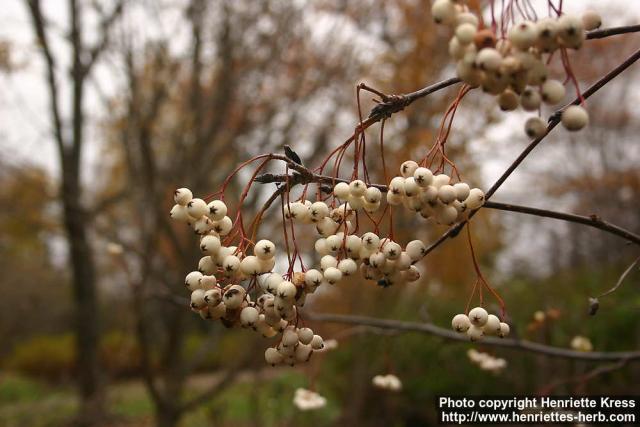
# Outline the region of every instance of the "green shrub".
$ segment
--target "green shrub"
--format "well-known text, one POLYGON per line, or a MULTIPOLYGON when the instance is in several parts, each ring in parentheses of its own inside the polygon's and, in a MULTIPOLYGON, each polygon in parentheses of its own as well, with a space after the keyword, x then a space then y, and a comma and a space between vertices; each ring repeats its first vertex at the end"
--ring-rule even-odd
POLYGON ((100 345, 100 352, 101 362, 106 372, 113 378, 121 378, 134 376, 140 372, 141 366, 141 355, 140 348, 134 336, 125 333, 121 331, 112 331, 103 336, 100 345))
POLYGON ((17 344, 10 355, 6 359, 5 366, 9 369, 28 376, 36 377, 56 382, 68 380, 72 376, 75 364, 75 359, 74 338, 72 334, 37 336, 17 344))

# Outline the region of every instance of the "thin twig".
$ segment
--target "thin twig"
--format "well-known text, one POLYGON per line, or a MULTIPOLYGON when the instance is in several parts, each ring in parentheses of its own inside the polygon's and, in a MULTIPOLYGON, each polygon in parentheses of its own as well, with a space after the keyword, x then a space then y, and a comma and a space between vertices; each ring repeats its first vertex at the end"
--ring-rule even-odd
POLYGON ((640 261, 640 257, 638 257, 622 274, 619 278, 617 282, 612 288, 605 292, 599 295, 598 298, 600 298, 610 294, 616 291, 621 285, 630 272, 637 266, 640 261))
MULTIPOLYGON (((415 332, 429 334, 453 341, 470 342, 467 336, 427 323, 409 322, 354 315, 347 315, 320 313, 307 313, 307 318, 318 321, 357 325, 362 325, 384 329, 406 332, 415 332)), ((590 361, 616 361, 621 360, 632 361, 640 359, 640 351, 614 352, 581 352, 563 348, 546 345, 524 340, 492 338, 488 337, 482 340, 482 345, 510 348, 542 354, 552 357, 590 361)))
POLYGON ((621 237, 640 246, 640 236, 618 226, 605 221, 596 215, 584 216, 524 206, 491 201, 486 201, 483 207, 497 210, 523 213, 536 216, 552 218, 587 225, 607 232, 621 237))
POLYGON ((586 33, 586 39, 598 39, 605 38, 611 36, 623 34, 630 33, 640 32, 640 25, 631 25, 627 26, 624 26, 595 30, 586 33))

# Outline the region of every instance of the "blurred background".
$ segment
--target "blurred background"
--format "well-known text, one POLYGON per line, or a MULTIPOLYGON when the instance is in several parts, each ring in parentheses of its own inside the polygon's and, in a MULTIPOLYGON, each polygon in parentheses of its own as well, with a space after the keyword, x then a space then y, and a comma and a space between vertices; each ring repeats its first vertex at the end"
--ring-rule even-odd
MULTIPOLYGON (((188 311, 183 276, 195 268, 199 257, 194 233, 168 222, 174 188, 186 186, 201 196, 215 191, 234 165, 259 153, 278 152, 288 143, 309 166, 317 163, 352 132, 357 120, 355 85, 362 81, 386 93, 406 93, 455 74, 447 53, 448 30, 432 23, 429 0, 292 1, 208 0, 49 1, 7 0, 0 14, 0 327, 0 426, 104 425, 109 426, 423 426, 437 422, 433 399, 440 394, 634 394, 640 377, 640 366, 631 363, 588 376, 597 365, 486 346, 452 342, 428 335, 377 333, 368 329, 310 322, 326 339, 336 339, 337 347, 296 368, 269 368, 262 355, 270 341, 243 330, 229 331, 188 311), (312 388, 328 399, 325 408, 303 413, 291 403, 297 387, 312 388), (496 372, 481 369, 466 356, 471 347, 506 360, 506 368, 496 372), (398 394, 372 387, 373 375, 395 373, 404 385, 398 394)), ((515 336, 568 349, 576 335, 587 338, 595 351, 620 351, 640 348, 638 273, 634 269, 618 291, 602 299, 597 316, 588 317, 588 298, 609 289, 638 254, 638 249, 598 230, 514 213, 483 211, 473 220, 473 239, 485 275, 503 296, 515 336)), ((636 65, 587 102, 591 125, 575 135, 557 128, 495 196, 496 200, 584 214, 596 214, 631 231, 640 232, 640 149, 637 143, 640 70, 636 65)), ((430 322, 448 328, 453 314, 463 311, 475 277, 464 237, 447 242, 420 264, 423 279, 405 287, 383 289, 355 281, 314 296, 306 310, 430 322)), ((448 147, 467 182, 487 189, 527 143, 522 130, 525 114, 501 112, 489 96, 472 92, 461 104, 448 147)), ((394 171, 405 159, 422 157, 434 137, 444 110, 457 93, 454 87, 418 101, 386 123, 387 164, 394 171)), ((582 88, 620 63, 640 42, 639 34, 590 41, 570 58, 582 88)), ((565 1, 568 12, 578 12, 591 5, 603 15, 605 27, 639 22, 640 11, 620 1, 594 2, 565 1)), ((396 232, 401 242, 417 237, 431 242, 445 230, 410 216, 399 218, 396 232)), ((245 204, 254 211, 274 187, 256 188, 245 204)), ((243 175, 226 191, 229 201, 244 187, 243 175)), ((373 106, 369 95, 362 97, 364 112, 373 106)), ((368 135, 374 142, 380 127, 376 124, 368 135)), ((381 182, 381 169, 369 166, 381 182)))

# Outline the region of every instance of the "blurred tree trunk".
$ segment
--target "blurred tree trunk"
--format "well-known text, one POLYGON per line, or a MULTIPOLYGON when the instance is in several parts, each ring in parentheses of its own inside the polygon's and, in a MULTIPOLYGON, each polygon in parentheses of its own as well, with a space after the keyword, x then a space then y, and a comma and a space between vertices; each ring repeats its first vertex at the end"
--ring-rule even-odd
POLYGON ((74 327, 76 336, 77 378, 81 402, 78 425, 93 425, 100 422, 104 414, 104 398, 100 375, 98 348, 99 337, 98 306, 96 287, 96 270, 88 235, 91 219, 82 205, 83 189, 81 177, 81 156, 85 139, 84 135, 85 117, 83 104, 85 96, 85 82, 93 66, 108 42, 107 36, 109 28, 122 11, 122 2, 117 3, 110 15, 101 17, 101 37, 97 44, 90 48, 84 45, 82 24, 83 20, 82 10, 76 0, 69 0, 69 35, 68 40, 71 58, 71 65, 68 75, 71 87, 70 100, 71 110, 69 119, 65 122, 60 104, 61 95, 56 52, 51 48, 48 19, 44 14, 39 0, 26 0, 34 32, 40 48, 46 71, 46 82, 49 94, 52 135, 57 144, 61 173, 61 186, 60 197, 63 209, 64 225, 69 247, 69 261, 72 274, 72 282, 75 311, 74 327))

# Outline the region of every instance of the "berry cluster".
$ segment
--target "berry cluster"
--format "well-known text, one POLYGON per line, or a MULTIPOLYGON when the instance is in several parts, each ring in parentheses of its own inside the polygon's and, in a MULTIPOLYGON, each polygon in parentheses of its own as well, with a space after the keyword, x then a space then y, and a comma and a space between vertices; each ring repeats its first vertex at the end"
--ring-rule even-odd
POLYGON ((464 219, 470 211, 480 208, 484 203, 485 197, 483 191, 477 188, 471 189, 469 185, 463 182, 452 183, 450 176, 443 173, 434 176, 430 169, 420 166, 417 162, 409 160, 401 164, 400 175, 393 178, 388 185, 387 202, 391 205, 402 205, 407 209, 418 213, 425 219, 433 218, 437 224, 451 225, 464 219))
POLYGON ((285 208, 285 217, 301 223, 313 223, 321 237, 315 241, 314 248, 320 259, 319 269, 309 269, 304 273, 307 288, 314 289, 324 283, 335 285, 344 279, 359 272, 362 278, 376 282, 384 287, 399 283, 414 282, 420 278, 420 272, 414 264, 424 256, 426 248, 423 242, 416 240, 409 242, 404 249, 389 237, 381 237, 373 232, 367 232, 360 236, 355 233, 355 226, 352 220, 359 209, 363 209, 369 213, 375 212, 380 206, 382 194, 378 187, 367 187, 361 180, 354 180, 349 183, 341 182, 335 185, 333 192, 334 197, 342 202, 339 206, 332 209, 323 201, 311 202, 296 202, 287 204, 285 208))
MULTIPOLYGON (((449 53, 457 62, 457 76, 471 87, 481 87, 483 91, 496 97, 499 107, 505 111, 515 110, 519 107, 528 112, 539 111, 542 104, 557 105, 564 99, 566 91, 562 82, 548 78, 548 65, 553 54, 559 50, 563 66, 579 92, 569 64, 567 49, 579 49, 585 39, 585 31, 596 29, 601 25, 600 15, 592 11, 586 12, 581 18, 565 14, 538 20, 523 20, 508 29, 509 19, 504 19, 500 26, 501 36, 497 34, 498 26, 495 20, 490 28, 485 27, 476 15, 468 11, 463 1, 445 0, 436 0, 432 7, 432 15, 437 23, 449 26, 455 32, 449 43, 449 53)), ((578 131, 588 124, 588 112, 581 106, 573 105, 563 111, 561 121, 565 128, 571 131, 578 131)), ((546 133, 546 122, 538 116, 527 119, 524 130, 528 136, 534 138, 540 137, 546 133)))
POLYGON ((466 333, 472 342, 480 340, 485 336, 497 336, 504 339, 509 333, 510 329, 508 324, 500 320, 497 316, 490 314, 482 307, 476 307, 469 311, 468 315, 462 314, 455 315, 452 320, 452 328, 459 333, 466 333))
POLYGON ((402 389, 402 383, 398 377, 392 374, 385 375, 377 375, 373 377, 372 382, 373 386, 380 389, 392 391, 397 392, 402 389))
POLYGON ((480 367, 480 369, 488 371, 494 373, 499 373, 506 368, 507 364, 506 360, 502 358, 498 358, 491 355, 487 353, 481 352, 474 349, 468 349, 467 355, 470 361, 480 367))
POLYGON ((235 246, 225 246, 224 236, 228 235, 232 228, 232 220, 226 216, 227 207, 221 200, 214 200, 207 204, 201 199, 193 198, 191 190, 183 188, 176 190, 174 197, 176 204, 171 211, 172 218, 192 225, 196 233, 201 235, 200 248, 204 256, 199 260, 198 270, 188 273, 185 279, 185 285, 191 292, 190 307, 204 319, 219 320, 227 327, 239 326, 252 329, 269 338, 282 333, 280 343, 275 347, 266 349, 265 360, 272 365, 286 363, 290 365, 308 361, 314 351, 323 349, 323 338, 307 327, 299 328, 295 326, 298 319, 296 306, 303 305, 307 294, 314 292, 323 279, 317 280, 315 275, 298 272, 290 276, 291 281, 272 271, 275 265, 276 247, 270 240, 260 240, 253 247, 253 255, 244 254, 242 249, 235 246), (249 292, 257 286, 264 291, 252 302, 249 292), (241 282, 248 282, 247 287, 242 286, 241 282))
POLYGON ((314 391, 302 388, 298 388, 295 392, 293 402, 296 407, 302 411, 316 410, 326 406, 327 401, 324 397, 314 391))

